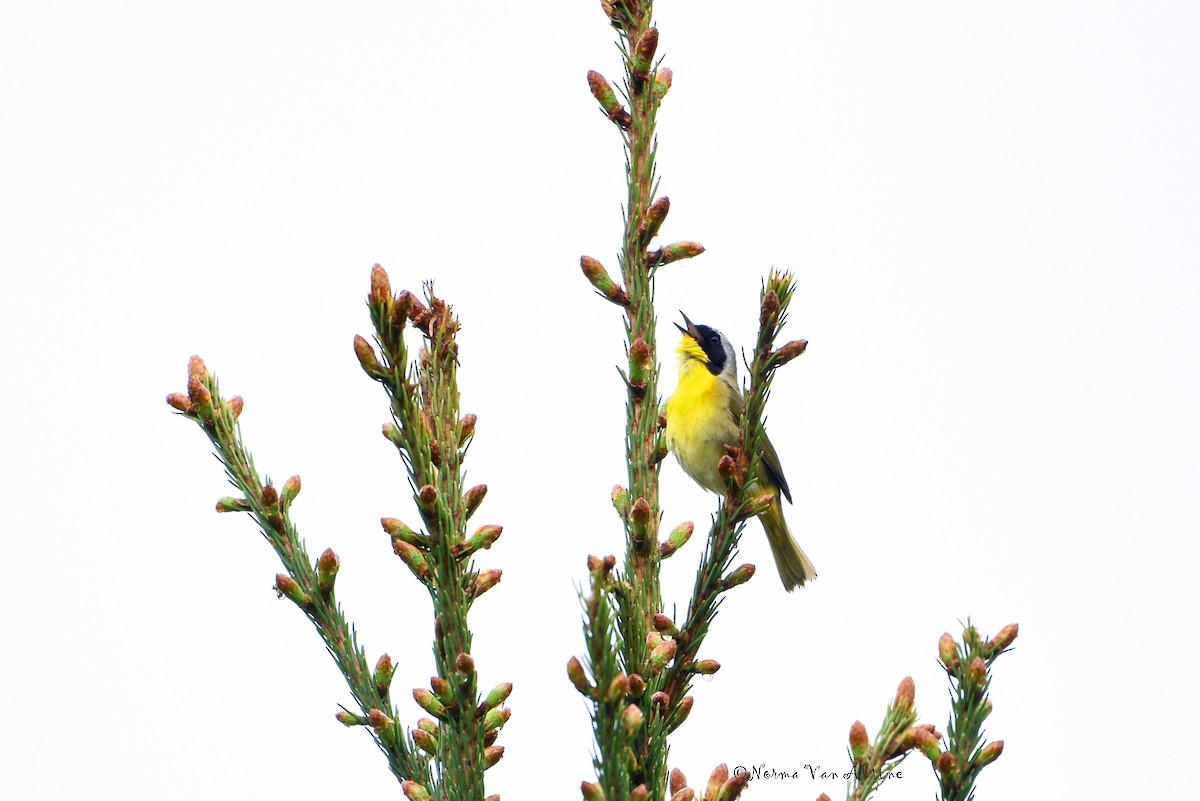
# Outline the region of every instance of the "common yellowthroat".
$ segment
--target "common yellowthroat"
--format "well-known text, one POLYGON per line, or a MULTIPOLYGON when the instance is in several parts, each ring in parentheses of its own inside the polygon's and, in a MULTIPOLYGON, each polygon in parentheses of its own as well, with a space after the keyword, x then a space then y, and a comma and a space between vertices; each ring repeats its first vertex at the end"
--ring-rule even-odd
MULTIPOLYGON (((738 384, 736 359, 732 345, 721 332, 706 325, 695 325, 683 314, 685 326, 676 325, 684 336, 677 350, 679 373, 677 388, 666 404, 666 442, 685 472, 704 489, 723 495, 726 490, 725 480, 718 474, 718 462, 725 453, 725 446, 738 444, 740 420, 745 406, 744 394, 738 384)), ((788 592, 816 577, 815 568, 791 535, 783 516, 780 495, 793 501, 775 449, 764 434, 762 438, 755 481, 759 487, 775 494, 775 501, 758 516, 764 527, 782 583, 788 592)))

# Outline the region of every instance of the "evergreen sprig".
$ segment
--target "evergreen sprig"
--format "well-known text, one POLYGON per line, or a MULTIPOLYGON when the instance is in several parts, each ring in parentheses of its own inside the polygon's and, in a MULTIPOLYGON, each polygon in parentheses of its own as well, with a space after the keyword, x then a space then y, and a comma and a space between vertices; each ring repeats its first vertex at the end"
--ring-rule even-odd
POLYGON ((503 682, 481 699, 466 614, 474 602, 500 580, 500 570, 475 570, 470 557, 479 550, 490 548, 501 534, 501 526, 483 525, 468 537, 466 525, 487 494, 484 484, 464 490, 463 460, 475 429, 475 415, 459 416, 457 321, 450 309, 427 285, 424 303, 407 290, 393 296, 385 270, 373 267, 368 305, 382 359, 363 337, 355 337, 355 352, 365 372, 383 385, 391 401, 392 420, 382 430, 402 456, 425 531, 419 531, 394 518, 381 519, 397 554, 429 594, 434 605, 434 652, 437 671, 428 688, 415 688, 413 698, 430 716, 405 733, 389 696, 395 665, 385 653, 372 671, 333 593, 340 560, 328 549, 312 564, 290 518, 290 508, 301 487, 298 475, 279 488, 260 478, 242 441, 237 421, 244 405, 240 396, 225 400, 199 356, 189 362, 188 392, 167 396, 170 405, 203 428, 240 496, 220 499, 218 512, 249 511, 287 569, 276 577, 276 591, 296 604, 314 624, 350 687, 358 711, 344 709, 335 717, 346 726, 368 727, 410 800, 478 801, 484 798, 483 772, 498 762, 505 750, 494 742, 512 712, 505 706, 512 684, 503 682), (409 324, 421 334, 423 345, 411 360, 404 333, 409 324))
POLYGON ((217 512, 248 512, 279 557, 286 571, 276 576, 275 587, 280 596, 293 601, 315 627, 342 674, 355 701, 356 711, 343 710, 337 717, 346 726, 369 726, 375 742, 386 756, 392 773, 401 781, 429 782, 429 766, 398 722, 389 695, 391 661, 385 653, 373 672, 355 634, 334 595, 334 584, 340 561, 332 550, 326 550, 313 565, 291 519, 291 506, 300 491, 300 478, 294 475, 280 488, 261 478, 242 439, 238 420, 244 405, 241 396, 222 397, 216 377, 209 373, 201 357, 193 356, 188 365, 188 392, 169 395, 166 401, 182 415, 198 424, 210 440, 229 479, 242 496, 221 498, 217 503, 217 512))

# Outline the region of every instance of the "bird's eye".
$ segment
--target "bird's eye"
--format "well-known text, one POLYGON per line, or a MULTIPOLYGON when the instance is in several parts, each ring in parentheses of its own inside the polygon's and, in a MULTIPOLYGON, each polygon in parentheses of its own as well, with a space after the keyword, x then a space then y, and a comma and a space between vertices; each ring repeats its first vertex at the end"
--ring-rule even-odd
POLYGON ((711 335, 709 338, 710 343, 715 344, 719 344, 720 340, 719 336, 715 335, 711 335))

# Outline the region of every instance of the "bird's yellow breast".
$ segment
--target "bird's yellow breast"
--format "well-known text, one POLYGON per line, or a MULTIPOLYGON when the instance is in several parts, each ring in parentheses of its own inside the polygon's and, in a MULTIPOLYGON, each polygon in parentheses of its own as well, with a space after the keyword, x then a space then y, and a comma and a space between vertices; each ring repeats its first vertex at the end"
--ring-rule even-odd
POLYGON ((666 438, 668 447, 676 456, 684 470, 698 483, 714 492, 724 492, 724 484, 717 471, 717 463, 724 453, 724 445, 737 442, 737 424, 730 411, 730 387, 697 361, 688 360, 681 364, 677 389, 666 403, 666 438))

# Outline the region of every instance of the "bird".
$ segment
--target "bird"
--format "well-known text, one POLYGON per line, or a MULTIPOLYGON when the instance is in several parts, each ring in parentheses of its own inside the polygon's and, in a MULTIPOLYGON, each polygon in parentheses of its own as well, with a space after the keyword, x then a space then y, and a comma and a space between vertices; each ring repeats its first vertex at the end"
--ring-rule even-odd
MULTIPOLYGON (((738 445, 741 416, 745 407, 745 397, 738 383, 734 349, 724 334, 708 325, 695 325, 681 312, 685 325, 674 324, 684 334, 678 349, 678 383, 675 391, 665 404, 667 450, 673 453, 685 473, 703 488, 720 495, 726 493, 727 483, 718 473, 718 462, 726 452, 725 447, 738 445)), ((815 567, 793 538, 784 519, 780 496, 793 501, 775 449, 764 433, 760 445, 754 482, 761 488, 775 494, 775 499, 758 517, 765 530, 779 575, 785 589, 790 592, 816 577, 815 567)))

